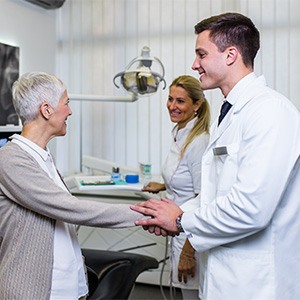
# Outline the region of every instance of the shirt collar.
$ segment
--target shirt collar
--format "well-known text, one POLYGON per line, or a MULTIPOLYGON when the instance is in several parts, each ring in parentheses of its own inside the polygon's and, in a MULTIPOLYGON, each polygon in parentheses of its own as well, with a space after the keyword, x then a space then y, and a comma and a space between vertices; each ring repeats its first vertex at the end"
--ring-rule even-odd
POLYGON ((227 96, 225 100, 229 102, 229 103, 233 105, 239 100, 237 99, 241 99, 240 95, 242 94, 249 84, 255 80, 257 78, 254 72, 251 72, 251 73, 247 75, 238 82, 232 89, 227 96))
POLYGON ((184 128, 178 129, 178 128, 177 124, 173 129, 172 132, 174 138, 175 136, 177 141, 178 140, 188 132, 192 129, 197 119, 197 117, 194 117, 193 119, 188 122, 184 128))
POLYGON ((43 149, 39 146, 28 139, 18 134, 14 134, 12 137, 12 141, 16 140, 17 141, 20 143, 22 143, 29 151, 33 151, 37 153, 43 160, 45 162, 50 155, 50 153, 48 148, 47 146, 46 150, 43 149))

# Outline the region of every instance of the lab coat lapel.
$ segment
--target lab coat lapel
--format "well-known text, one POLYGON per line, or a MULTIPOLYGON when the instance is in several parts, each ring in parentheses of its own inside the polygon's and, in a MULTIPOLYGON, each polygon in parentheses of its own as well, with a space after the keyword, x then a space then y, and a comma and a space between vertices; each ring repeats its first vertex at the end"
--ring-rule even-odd
POLYGON ((215 120, 210 129, 211 135, 209 143, 206 152, 211 149, 226 130, 230 124, 234 121, 238 114, 257 93, 259 93, 259 85, 263 88, 266 84, 264 77, 260 76, 261 77, 256 78, 244 89, 238 94, 236 96, 237 100, 236 102, 229 111, 222 121, 218 127, 217 125, 218 121, 215 120), (252 87, 255 86, 255 88, 252 87))
POLYGON ((234 107, 232 107, 227 114, 218 127, 218 122, 219 121, 215 120, 211 127, 211 136, 208 147, 206 148, 209 149, 212 145, 216 144, 215 143, 220 137, 227 128, 232 121, 232 119, 235 113, 234 107))

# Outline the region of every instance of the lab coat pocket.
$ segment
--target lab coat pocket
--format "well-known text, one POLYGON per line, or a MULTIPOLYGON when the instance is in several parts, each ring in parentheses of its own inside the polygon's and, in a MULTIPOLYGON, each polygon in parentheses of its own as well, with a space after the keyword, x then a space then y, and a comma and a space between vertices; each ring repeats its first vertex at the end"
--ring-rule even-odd
POLYGON ((218 196, 222 196, 228 192, 236 180, 238 167, 238 158, 239 144, 235 143, 223 146, 217 147, 213 149, 214 154, 214 158, 216 162, 216 172, 218 175, 216 180, 218 180, 217 185, 218 196))
POLYGON ((274 287, 273 283, 274 277, 271 256, 269 253, 262 251, 246 251, 223 247, 219 247, 210 251, 209 255, 206 281, 207 293, 207 299, 237 300, 257 300, 274 299, 274 287))

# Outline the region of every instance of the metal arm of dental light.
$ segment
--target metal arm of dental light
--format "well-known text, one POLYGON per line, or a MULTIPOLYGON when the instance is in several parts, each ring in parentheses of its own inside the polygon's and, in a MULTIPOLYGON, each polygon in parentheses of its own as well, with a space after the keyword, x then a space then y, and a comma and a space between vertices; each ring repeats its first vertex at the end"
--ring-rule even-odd
POLYGON ((79 94, 69 94, 69 99, 72 101, 84 101, 103 102, 134 102, 138 100, 138 96, 135 94, 133 93, 127 96, 111 96, 99 95, 79 94))

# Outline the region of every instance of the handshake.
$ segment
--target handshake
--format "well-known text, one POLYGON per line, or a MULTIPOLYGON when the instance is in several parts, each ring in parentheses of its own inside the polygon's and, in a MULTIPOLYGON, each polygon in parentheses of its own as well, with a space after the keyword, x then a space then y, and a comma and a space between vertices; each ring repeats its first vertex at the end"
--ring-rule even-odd
POLYGON ((179 234, 182 230, 180 222, 181 216, 183 212, 178 205, 176 205, 173 201, 163 198, 161 200, 155 199, 150 199, 144 202, 141 202, 135 205, 131 205, 130 208, 135 211, 139 212, 147 216, 152 218, 137 220, 134 225, 141 226, 150 233, 153 233, 158 236, 174 236, 179 234))

